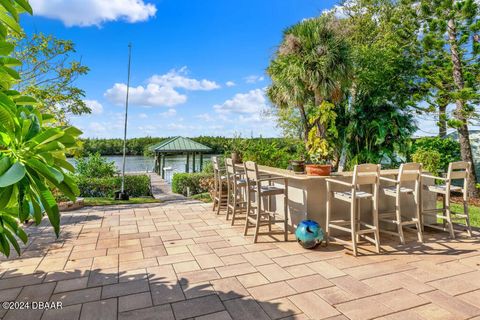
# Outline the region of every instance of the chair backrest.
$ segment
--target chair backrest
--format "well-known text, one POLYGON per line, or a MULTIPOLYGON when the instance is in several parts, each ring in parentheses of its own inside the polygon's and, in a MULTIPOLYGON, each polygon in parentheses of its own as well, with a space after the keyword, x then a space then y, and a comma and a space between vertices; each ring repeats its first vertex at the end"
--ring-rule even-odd
POLYGON ((361 164, 359 165, 355 165, 354 169, 353 182, 352 180, 353 185, 376 185, 379 183, 380 169, 380 165, 374 164, 361 164))
POLYGON ((447 175, 447 179, 452 180, 460 179, 464 179, 465 181, 465 186, 468 182, 468 178, 471 168, 471 162, 459 161, 457 162, 453 162, 449 164, 447 175))
POLYGON ((233 176, 236 174, 235 166, 232 159, 230 158, 225 158, 225 164, 226 172, 228 177, 233 176))
POLYGON ((246 161, 245 163, 244 161, 245 174, 247 181, 251 181, 255 182, 259 180, 259 178, 258 167, 256 163, 252 161, 246 161))
POLYGON ((402 163, 399 169, 398 180, 400 182, 406 182, 419 181, 422 171, 422 164, 418 163, 402 163))
POLYGON ((214 171, 218 171, 219 169, 219 160, 217 156, 213 156, 212 159, 213 167, 214 171))

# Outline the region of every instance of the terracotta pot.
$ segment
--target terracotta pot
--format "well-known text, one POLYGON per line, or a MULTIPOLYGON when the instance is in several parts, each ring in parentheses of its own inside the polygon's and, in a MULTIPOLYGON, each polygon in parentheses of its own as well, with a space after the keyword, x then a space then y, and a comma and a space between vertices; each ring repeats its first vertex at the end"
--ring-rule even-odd
POLYGON ((232 160, 234 164, 241 164, 242 162, 242 155, 240 153, 236 152, 232 152, 231 155, 232 160))
POLYGON ((330 165, 309 164, 308 164, 307 163, 306 168, 307 175, 316 176, 330 176, 332 168, 332 166, 330 165))
POLYGON ((299 173, 303 173, 305 170, 305 161, 301 160, 291 160, 290 163, 291 167, 293 171, 294 172, 299 173))

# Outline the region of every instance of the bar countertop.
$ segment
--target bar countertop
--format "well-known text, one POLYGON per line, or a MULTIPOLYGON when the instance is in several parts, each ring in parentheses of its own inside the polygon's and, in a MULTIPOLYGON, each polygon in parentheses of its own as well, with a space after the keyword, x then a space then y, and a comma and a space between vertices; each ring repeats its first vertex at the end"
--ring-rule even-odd
MULTIPOLYGON (((291 179, 305 180, 316 179, 323 179, 339 177, 350 177, 353 175, 353 171, 347 171, 339 173, 340 172, 334 172, 329 176, 310 176, 305 173, 296 173, 290 170, 259 165, 258 167, 260 172, 266 173, 274 175, 280 176, 291 179)), ((389 176, 394 175, 398 173, 398 169, 389 169, 385 170, 381 170, 380 173, 383 176, 389 176)))

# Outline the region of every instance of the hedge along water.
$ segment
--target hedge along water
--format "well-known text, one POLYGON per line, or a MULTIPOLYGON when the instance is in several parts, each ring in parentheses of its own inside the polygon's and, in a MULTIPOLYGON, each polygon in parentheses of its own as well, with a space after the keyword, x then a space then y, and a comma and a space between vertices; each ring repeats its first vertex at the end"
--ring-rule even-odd
MULTIPOLYGON (((152 172, 154 165, 154 157, 136 156, 126 156, 126 166, 125 170, 127 173, 138 172, 152 172)), ((167 157, 165 167, 171 167, 173 172, 185 172, 185 168, 186 156, 174 156, 170 157, 167 157)), ((102 156, 109 161, 113 161, 115 165, 120 172, 122 164, 122 156, 118 155, 119 156, 102 156)), ((211 160, 212 155, 204 154, 203 157, 204 161, 204 165, 211 160)), ((199 170, 200 166, 200 160, 198 156, 196 158, 196 170, 199 170)), ((67 160, 74 165, 76 164, 74 157, 67 160)), ((190 156, 190 167, 192 159, 190 156)))

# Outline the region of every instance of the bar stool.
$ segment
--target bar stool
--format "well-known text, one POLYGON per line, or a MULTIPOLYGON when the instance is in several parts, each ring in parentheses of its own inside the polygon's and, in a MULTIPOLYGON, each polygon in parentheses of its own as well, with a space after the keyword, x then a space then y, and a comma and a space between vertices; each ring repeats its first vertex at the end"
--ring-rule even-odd
POLYGON ((220 167, 219 160, 217 156, 212 157, 214 179, 213 202, 213 207, 212 211, 217 210, 217 215, 219 214, 222 206, 226 208, 228 194, 223 192, 223 185, 227 180, 224 174, 225 170, 220 167))
POLYGON ((329 237, 340 243, 352 246, 353 254, 357 256, 357 243, 361 237, 370 242, 375 244, 377 253, 380 253, 380 242, 378 222, 378 197, 379 183, 380 165, 372 164, 355 165, 352 181, 351 183, 332 179, 326 179, 327 189, 326 231, 326 242, 329 243, 329 237), (332 210, 332 199, 336 199, 350 203, 350 220, 331 220, 332 210), (361 214, 360 205, 362 199, 369 199, 372 203, 372 208, 373 224, 361 221, 361 214), (331 236, 330 229, 334 229, 346 232, 351 233, 351 241, 347 241, 331 236), (339 192, 331 190, 334 184, 342 186, 348 187, 350 191, 339 192), (360 186, 371 185, 372 190, 371 193, 360 190, 360 186), (374 233, 374 238, 367 236, 368 233, 374 233))
POLYGON ((254 243, 256 243, 259 235, 267 235, 284 234, 284 241, 288 241, 288 179, 284 177, 271 176, 269 177, 260 177, 257 164, 251 161, 246 161, 244 165, 247 188, 247 203, 245 229, 244 235, 246 236, 249 228, 255 228, 254 237, 254 243), (283 195, 284 216, 283 219, 278 219, 276 213, 271 211, 271 196, 283 195), (278 231, 272 230, 272 224, 284 223, 284 231, 278 231), (284 187, 278 187, 271 184, 277 180, 282 180, 284 183, 284 187), (260 232, 260 226, 268 226, 268 231, 260 232), (268 185, 261 185, 267 181, 268 185))
POLYGON ((423 243, 423 239, 420 214, 420 201, 421 183, 422 165, 418 163, 405 163, 400 166, 398 175, 396 180, 384 177, 380 177, 380 181, 386 181, 395 185, 383 188, 384 194, 387 196, 395 198, 395 210, 392 212, 386 212, 379 214, 379 221, 396 225, 398 232, 394 232, 380 228, 380 232, 392 235, 398 236, 400 240, 401 244, 405 244, 405 239, 403 229, 414 231, 417 233, 419 241, 423 243), (401 198, 402 194, 412 195, 415 203, 415 214, 413 218, 409 218, 402 216, 401 203, 401 198), (414 183, 414 188, 405 186, 405 183, 414 183), (409 226, 416 225, 416 230, 409 226))
POLYGON ((242 176, 244 174, 243 169, 241 173, 239 171, 233 162, 232 158, 226 158, 225 161, 226 172, 228 189, 227 194, 227 205, 226 220, 230 219, 229 218, 230 212, 232 213, 232 225, 234 225, 236 219, 239 219, 238 214, 242 214, 246 212, 247 203, 246 198, 246 179, 243 179, 242 176))
POLYGON ((459 230, 454 230, 454 224, 466 227, 469 237, 472 237, 470 219, 468 209, 468 195, 467 191, 469 179, 469 174, 471 170, 471 163, 463 161, 449 163, 446 178, 423 174, 421 178, 431 178, 437 180, 442 180, 445 184, 437 185, 433 185, 425 186, 425 189, 431 192, 442 195, 443 201, 443 208, 424 210, 422 209, 422 221, 423 219, 423 215, 435 217, 437 219, 442 219, 443 227, 437 225, 427 224, 423 221, 423 225, 436 229, 449 232, 452 239, 455 239, 455 232, 462 232, 459 230), (451 202, 450 195, 452 191, 462 193, 463 199, 463 213, 455 212, 450 209, 451 202), (463 186, 456 186, 451 183, 455 180, 463 180, 463 186), (466 224, 465 225, 454 223, 453 220, 464 219, 466 224), (444 226, 448 223, 448 229, 444 226), (441 211, 442 215, 436 213, 441 211))

